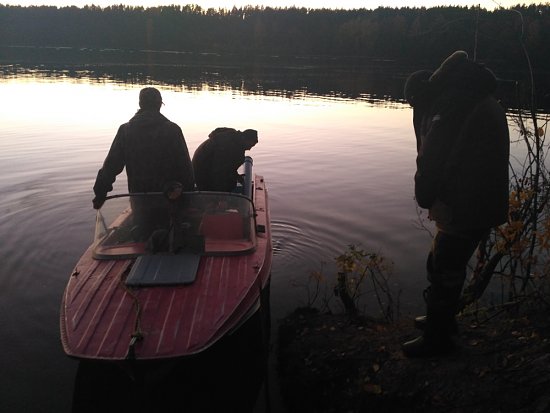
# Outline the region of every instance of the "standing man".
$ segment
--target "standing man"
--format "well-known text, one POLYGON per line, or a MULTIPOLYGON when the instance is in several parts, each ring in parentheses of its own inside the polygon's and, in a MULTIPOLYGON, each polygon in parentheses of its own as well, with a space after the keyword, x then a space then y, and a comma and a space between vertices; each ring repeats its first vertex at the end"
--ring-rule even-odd
POLYGON ((236 188, 237 182, 242 181, 242 177, 238 173, 238 168, 244 163, 245 157, 245 151, 249 150, 257 144, 258 140, 258 134, 256 130, 248 129, 242 132, 231 128, 222 127, 216 129, 210 133, 208 139, 201 144, 194 153, 192 162, 197 184, 197 189, 201 191, 214 191, 231 192, 236 188))
POLYGON ((120 126, 107 156, 102 167, 99 171, 93 188, 95 195, 93 202, 93 207, 98 210, 104 203, 107 193, 113 189, 112 185, 125 166, 128 180, 128 189, 130 193, 145 192, 159 192, 164 190, 167 183, 175 181, 181 183, 184 191, 192 191, 194 187, 194 179, 192 165, 186 143, 181 128, 160 113, 160 109, 163 103, 160 91, 152 87, 146 87, 141 90, 139 96, 139 110, 128 122, 120 126))
POLYGON ((447 58, 428 80, 421 76, 415 80, 411 75, 405 89, 406 98, 415 110, 415 129, 418 144, 417 169, 415 176, 415 196, 420 208, 429 209, 429 217, 436 222, 437 231, 427 262, 428 287, 425 292, 427 311, 423 335, 402 345, 404 354, 409 357, 418 357, 447 354, 455 348, 451 335, 456 329, 455 316, 466 275, 467 263, 481 242, 489 233, 491 229, 506 222, 508 217, 509 178, 508 173, 509 147, 509 134, 505 111, 492 95, 496 88, 496 78, 488 69, 470 60, 465 52, 457 51, 447 58), (415 100, 418 95, 423 97, 421 107, 417 106, 415 100))

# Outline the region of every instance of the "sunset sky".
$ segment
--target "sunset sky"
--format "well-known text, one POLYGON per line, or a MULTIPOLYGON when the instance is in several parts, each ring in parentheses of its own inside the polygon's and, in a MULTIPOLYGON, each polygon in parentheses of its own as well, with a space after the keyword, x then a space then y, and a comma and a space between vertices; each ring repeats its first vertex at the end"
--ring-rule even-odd
POLYGON ((417 0, 295 0, 193 0, 186 1, 166 0, 111 1, 106 0, 9 0, 0 2, 4 4, 25 6, 36 5, 69 6, 73 5, 79 7, 92 4, 103 7, 120 4, 149 7, 161 5, 177 4, 181 5, 190 4, 197 4, 204 8, 224 8, 229 9, 234 6, 241 7, 248 5, 254 5, 276 7, 293 7, 344 9, 354 9, 361 8, 374 9, 378 7, 427 7, 452 5, 461 6, 474 6, 479 5, 484 8, 491 9, 502 7, 508 8, 517 4, 537 4, 546 3, 542 1, 500 0, 478 0, 474 1, 460 0, 429 0, 425 1, 417 0))

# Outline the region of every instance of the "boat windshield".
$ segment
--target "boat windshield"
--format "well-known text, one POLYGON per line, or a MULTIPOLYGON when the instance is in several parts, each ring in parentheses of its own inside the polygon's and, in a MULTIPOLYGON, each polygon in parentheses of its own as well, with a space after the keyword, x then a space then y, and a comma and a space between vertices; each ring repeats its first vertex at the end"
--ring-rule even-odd
POLYGON ((97 214, 96 227, 93 254, 95 258, 102 259, 124 258, 150 254, 167 254, 190 253, 213 255, 230 255, 250 252, 256 247, 254 207, 250 199, 239 194, 215 192, 187 192, 175 200, 170 200, 162 193, 121 195, 109 197, 97 214))

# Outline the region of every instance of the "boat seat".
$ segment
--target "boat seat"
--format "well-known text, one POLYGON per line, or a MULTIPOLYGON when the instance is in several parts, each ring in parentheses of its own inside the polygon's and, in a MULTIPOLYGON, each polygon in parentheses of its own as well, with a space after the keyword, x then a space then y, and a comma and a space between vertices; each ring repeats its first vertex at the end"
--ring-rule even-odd
POLYGON ((203 216, 199 232, 206 238, 230 240, 231 239, 241 239, 244 237, 243 226, 243 219, 239 212, 235 211, 227 211, 220 213, 206 214, 203 216))

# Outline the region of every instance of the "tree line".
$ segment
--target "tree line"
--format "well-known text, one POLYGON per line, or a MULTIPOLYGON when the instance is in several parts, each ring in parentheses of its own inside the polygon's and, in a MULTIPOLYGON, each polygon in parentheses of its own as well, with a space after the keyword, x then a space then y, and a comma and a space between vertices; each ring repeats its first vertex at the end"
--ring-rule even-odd
POLYGON ((46 46, 84 48, 103 48, 210 53, 246 56, 334 56, 367 59, 371 61, 425 64, 435 65, 455 50, 462 49, 478 60, 507 71, 525 70, 525 50, 527 50, 534 68, 539 71, 550 71, 550 55, 547 51, 547 43, 550 38, 550 3, 493 10, 491 11, 474 7, 388 8, 345 10, 255 7, 224 9, 204 9, 197 5, 152 7, 148 8, 119 5, 103 8, 95 6, 75 7, 32 6, 28 7, 0 5, 0 46, 46 46))

